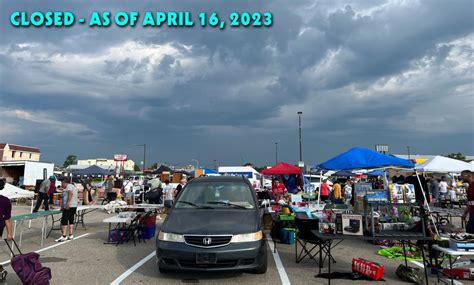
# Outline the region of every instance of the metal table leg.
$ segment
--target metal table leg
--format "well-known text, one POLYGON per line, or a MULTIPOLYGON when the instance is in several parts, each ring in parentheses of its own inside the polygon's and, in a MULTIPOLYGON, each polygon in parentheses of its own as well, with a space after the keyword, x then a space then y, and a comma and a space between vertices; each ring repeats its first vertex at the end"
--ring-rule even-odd
POLYGON ((424 253, 424 243, 422 243, 421 246, 421 251, 423 262, 425 278, 426 285, 430 284, 429 283, 428 280, 427 265, 424 253))
POLYGON ((329 240, 328 247, 328 254, 329 258, 328 259, 328 285, 332 284, 331 283, 331 240, 329 240))

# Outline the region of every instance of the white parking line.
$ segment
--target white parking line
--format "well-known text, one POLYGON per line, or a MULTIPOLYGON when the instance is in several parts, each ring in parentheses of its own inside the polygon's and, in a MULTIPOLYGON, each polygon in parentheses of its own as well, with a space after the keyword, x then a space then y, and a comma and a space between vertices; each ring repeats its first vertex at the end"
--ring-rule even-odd
POLYGON ((156 252, 154 251, 147 256, 134 265, 129 269, 112 282, 111 281, 111 285, 117 285, 119 284, 131 274, 149 260, 155 256, 156 256, 156 252))
POLYGON ((274 260, 279 274, 280 276, 281 281, 283 285, 289 285, 291 284, 288 277, 280 258, 277 249, 275 253, 273 241, 267 235, 267 242, 273 255, 274 260))
MULTIPOLYGON (((58 246, 66 244, 72 241, 73 240, 67 240, 69 241, 60 242, 42 249, 35 251, 37 253, 43 252, 43 251, 54 248, 58 246)), ((90 233, 86 233, 86 234, 81 235, 74 238, 74 240, 76 240, 86 236, 90 235, 90 233)), ((8 260, 1 263, 0 264, 2 266, 10 263, 10 260, 8 260)))
POLYGON ((421 263, 417 261, 411 260, 410 261, 410 262, 422 268, 424 268, 424 265, 421 263))

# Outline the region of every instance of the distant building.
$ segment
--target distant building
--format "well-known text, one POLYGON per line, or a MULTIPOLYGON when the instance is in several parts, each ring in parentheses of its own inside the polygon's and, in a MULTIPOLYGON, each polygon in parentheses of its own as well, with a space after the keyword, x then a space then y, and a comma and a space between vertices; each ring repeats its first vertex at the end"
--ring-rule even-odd
POLYGON ((118 167, 122 167, 123 164, 123 170, 126 171, 134 171, 134 168, 135 164, 133 160, 128 160, 124 162, 118 162, 113 159, 100 158, 97 158, 93 159, 77 160, 77 168, 85 168, 90 166, 95 165, 108 170, 115 170, 117 166, 118 167))
POLYGON ((0 161, 40 161, 41 152, 38 148, 5 143, 0 143, 0 161))

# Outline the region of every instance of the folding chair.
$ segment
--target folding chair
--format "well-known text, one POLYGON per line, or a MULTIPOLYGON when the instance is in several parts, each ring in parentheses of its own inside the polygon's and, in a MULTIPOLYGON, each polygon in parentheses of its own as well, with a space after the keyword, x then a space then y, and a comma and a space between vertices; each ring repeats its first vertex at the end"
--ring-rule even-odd
MULTIPOLYGON (((116 246, 125 242, 127 242, 131 239, 133 239, 134 245, 135 247, 136 245, 136 238, 140 226, 139 221, 142 215, 138 214, 132 221, 128 226, 122 229, 119 229, 119 235, 118 240, 116 246)), ((140 243, 140 238, 139 241, 140 243)))
MULTIPOLYGON (((319 230, 319 219, 313 219, 305 218, 301 215, 297 215, 295 219, 296 231, 295 253, 295 257, 296 263, 301 262, 304 258, 308 257, 313 260, 317 261, 316 257, 320 254, 324 254, 324 258, 321 264, 324 264, 324 261, 328 255, 329 251, 327 247, 330 246, 322 240, 318 239, 310 230, 319 230), (301 249, 298 253, 298 244, 301 245, 301 249)), ((328 257, 334 262, 332 263, 336 263, 332 255, 328 257)), ((333 245, 332 244, 331 248, 337 245, 337 243, 333 245)))

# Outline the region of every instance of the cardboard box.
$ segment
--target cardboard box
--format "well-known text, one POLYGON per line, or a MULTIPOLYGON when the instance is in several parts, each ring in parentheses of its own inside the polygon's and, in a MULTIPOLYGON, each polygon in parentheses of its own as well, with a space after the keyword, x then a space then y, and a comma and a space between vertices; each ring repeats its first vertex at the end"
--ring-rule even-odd
POLYGON ((378 280, 382 278, 383 277, 384 267, 383 265, 373 262, 360 258, 354 258, 352 261, 352 271, 363 275, 374 280, 378 280))
POLYGON ((363 230, 362 215, 342 214, 342 222, 343 234, 346 235, 363 235, 363 230))

